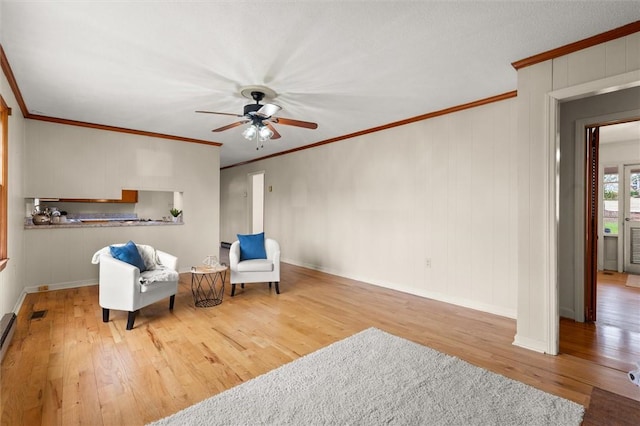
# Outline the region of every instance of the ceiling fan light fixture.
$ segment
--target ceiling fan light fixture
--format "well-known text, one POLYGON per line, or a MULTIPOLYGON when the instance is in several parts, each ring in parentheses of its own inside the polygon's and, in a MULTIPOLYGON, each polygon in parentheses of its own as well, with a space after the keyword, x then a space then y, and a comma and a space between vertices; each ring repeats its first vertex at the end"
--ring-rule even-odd
POLYGON ((266 126, 264 126, 259 129, 259 137, 260 141, 264 141, 268 140, 272 137, 274 133, 266 126))
POLYGON ((231 129, 246 124, 250 124, 242 132, 242 136, 246 139, 251 141, 255 139, 258 149, 262 148, 265 141, 282 138, 280 134, 273 124, 280 124, 310 129, 315 129, 318 127, 317 123, 273 116, 283 108, 278 105, 270 103, 260 104, 265 99, 274 99, 277 95, 274 91, 264 86, 246 86, 241 89, 241 96, 251 99, 256 102, 244 106, 242 114, 235 114, 226 112, 222 112, 198 110, 197 113, 205 113, 239 117, 242 120, 211 130, 214 132, 219 132, 231 129))
POLYGON ((251 125, 245 129, 242 134, 247 140, 251 140, 257 135, 258 131, 256 127, 257 126, 251 125))

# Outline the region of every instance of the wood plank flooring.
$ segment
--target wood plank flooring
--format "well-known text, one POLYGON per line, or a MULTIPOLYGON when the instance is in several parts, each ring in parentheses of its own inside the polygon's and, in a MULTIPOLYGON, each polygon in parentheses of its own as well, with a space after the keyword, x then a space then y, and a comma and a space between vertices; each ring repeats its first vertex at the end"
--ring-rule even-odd
POLYGON ((479 366, 588 406, 593 386, 640 401, 640 390, 626 378, 624 360, 615 368, 569 354, 554 357, 533 352, 512 345, 516 328, 514 320, 426 299, 287 264, 282 264, 281 294, 277 295, 264 284, 249 284, 232 299, 227 288, 223 304, 210 308, 195 308, 190 291, 190 274, 183 274, 173 312, 168 311, 168 300, 142 309, 132 331, 125 331, 127 313, 112 311, 110 323, 102 323, 97 286, 32 294, 28 295, 18 316, 18 326, 11 345, 1 366, 1 425, 140 425, 164 417, 204 399, 369 327, 375 327, 455 356, 479 366), (47 309, 45 318, 30 320, 30 313, 47 309))
POLYGON ((597 288, 597 321, 593 323, 581 323, 561 318, 560 339, 560 351, 622 371, 629 371, 635 362, 640 362, 640 288, 626 287, 627 274, 612 272, 599 272, 597 288))

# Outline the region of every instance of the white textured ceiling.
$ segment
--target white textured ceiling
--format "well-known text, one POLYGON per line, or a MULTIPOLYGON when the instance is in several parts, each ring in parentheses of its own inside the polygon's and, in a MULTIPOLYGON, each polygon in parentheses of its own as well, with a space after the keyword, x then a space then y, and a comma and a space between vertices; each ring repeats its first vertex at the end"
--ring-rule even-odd
POLYGON ((599 136, 599 142, 602 143, 631 142, 640 142, 640 121, 634 121, 600 127, 599 136))
POLYGON ((222 143, 221 166, 230 165, 515 90, 517 77, 512 62, 640 20, 639 1, 520 1, 506 2, 478 1, 160 1, 0 1, 0 40, 30 113, 54 117, 222 143), (216 134, 210 130, 236 121, 235 117, 193 113, 196 109, 240 113, 248 101, 239 94, 241 86, 266 85, 279 94, 273 102, 284 108, 276 115, 319 123, 317 131, 276 124, 283 138, 268 142, 260 152, 241 136, 242 126, 216 134))

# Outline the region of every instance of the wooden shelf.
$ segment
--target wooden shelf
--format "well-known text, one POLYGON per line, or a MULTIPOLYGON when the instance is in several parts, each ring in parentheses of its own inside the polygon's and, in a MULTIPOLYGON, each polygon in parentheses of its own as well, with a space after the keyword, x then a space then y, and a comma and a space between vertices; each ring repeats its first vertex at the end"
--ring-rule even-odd
POLYGON ((138 203, 138 190, 127 190, 123 189, 122 192, 121 199, 100 199, 62 198, 59 199, 60 202, 71 202, 94 203, 138 203))

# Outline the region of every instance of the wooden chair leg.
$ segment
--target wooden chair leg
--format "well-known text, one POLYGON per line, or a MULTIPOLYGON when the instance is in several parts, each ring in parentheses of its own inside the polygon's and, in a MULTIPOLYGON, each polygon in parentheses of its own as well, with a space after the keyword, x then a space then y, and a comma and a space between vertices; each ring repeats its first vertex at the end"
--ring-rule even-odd
POLYGON ((242 290, 243 289, 245 288, 245 284, 243 282, 241 285, 242 290))
POLYGON ((280 294, 279 283, 280 282, 275 282, 275 287, 277 295, 278 294, 280 294))
POLYGON ((171 295, 173 296, 170 296, 170 300, 169 307, 170 310, 173 310, 174 306, 175 299, 175 295, 171 295))
POLYGON ((232 298, 235 294, 236 284, 232 284, 231 295, 232 298))
POLYGON ((103 322, 105 322, 105 323, 109 321, 109 313, 110 313, 109 309, 104 308, 102 309, 103 317, 103 322))
POLYGON ((272 282, 267 283, 269 284, 269 287, 271 290, 272 286, 272 282))
POLYGON ((128 318, 127 323, 126 330, 131 330, 133 327, 135 319, 136 313, 138 311, 132 311, 128 312, 128 318))

